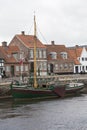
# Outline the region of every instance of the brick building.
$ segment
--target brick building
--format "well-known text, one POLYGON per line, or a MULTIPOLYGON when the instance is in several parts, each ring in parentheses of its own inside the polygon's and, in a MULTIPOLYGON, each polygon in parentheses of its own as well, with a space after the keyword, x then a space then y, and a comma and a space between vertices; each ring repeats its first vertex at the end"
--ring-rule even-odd
POLYGON ((6 74, 7 77, 11 76, 9 77, 14 76, 17 74, 17 73, 15 69, 16 69, 16 66, 20 66, 19 63, 18 58, 15 58, 19 56, 19 49, 16 45, 15 47, 7 46, 7 42, 3 41, 5 42, 2 42, 2 46, 0 46, 0 75, 3 75, 3 71, 5 76, 6 74))
MULTIPOLYGON (((77 70, 76 68, 78 67, 78 72, 80 72, 79 69, 80 67, 81 69, 81 62, 79 62, 78 58, 80 55, 82 51, 82 49, 74 49, 74 51, 72 47, 71 49, 65 47, 65 45, 56 45, 53 40, 51 43, 52 44, 44 44, 37 38, 36 38, 32 35, 26 35, 24 31, 21 32, 23 33, 15 35, 8 46, 7 47, 7 43, 5 42, 2 43, 2 46, 0 46, 0 75, 4 70, 6 74, 6 76, 20 76, 21 74, 25 76, 28 76, 34 72, 34 44, 36 41, 36 51, 37 75, 57 74, 71 74, 76 72, 77 70), (77 55, 78 53, 78 57, 77 55)), ((84 50, 83 52, 85 52, 84 50)), ((86 68, 85 66, 84 68, 86 68)))
POLYGON ((65 45, 57 45, 53 42, 55 41, 52 41, 51 44, 46 45, 47 49, 47 54, 48 60, 47 58, 48 62, 48 71, 49 73, 62 74, 68 74, 73 73, 74 69, 74 62, 70 55, 70 52, 69 54, 67 47, 66 49, 65 45))
POLYGON ((34 37, 35 36, 30 35, 26 35, 24 31, 22 31, 22 33, 18 35, 15 35, 11 42, 10 42, 9 46, 17 46, 19 48, 21 56, 20 59, 23 59, 23 71, 25 70, 28 72, 26 73, 33 74, 34 70, 34 44, 36 41, 36 58, 37 62, 36 60, 37 66, 37 75, 47 75, 47 59, 46 46, 42 44, 40 40, 39 39, 34 37))

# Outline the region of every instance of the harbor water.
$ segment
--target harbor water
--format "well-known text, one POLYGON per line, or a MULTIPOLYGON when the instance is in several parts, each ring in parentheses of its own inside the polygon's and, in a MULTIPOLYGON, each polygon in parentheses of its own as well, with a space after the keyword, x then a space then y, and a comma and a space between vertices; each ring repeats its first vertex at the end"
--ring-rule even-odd
POLYGON ((52 99, 48 100, 26 101, 8 101, 10 100, 4 101, 0 101, 0 130, 87 130, 87 96, 86 94, 82 94, 84 95, 81 95, 73 97, 69 97, 62 99, 52 99))

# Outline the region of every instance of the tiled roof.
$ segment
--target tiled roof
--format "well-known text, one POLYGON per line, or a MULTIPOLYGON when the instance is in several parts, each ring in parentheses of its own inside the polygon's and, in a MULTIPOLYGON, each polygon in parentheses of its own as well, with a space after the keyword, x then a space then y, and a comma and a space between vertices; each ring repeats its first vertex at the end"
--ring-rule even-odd
MULTIPOLYGON (((64 46, 66 45, 57 45, 53 44, 55 45, 46 45, 47 49, 47 53, 49 54, 50 52, 56 52, 57 54, 57 59, 60 60, 66 60, 62 58, 60 54, 62 52, 67 52, 68 54, 68 51, 66 47, 64 46)), ((52 60, 51 56, 49 55, 48 56, 48 60, 52 60)), ((69 54, 67 60, 71 61, 72 59, 71 60, 69 54)), ((55 58, 55 60, 56 60, 56 59, 55 58)))
POLYGON ((0 46, 0 53, 1 51, 0 57, 4 59, 7 63, 10 62, 10 63, 14 62, 18 62, 16 60, 12 55, 12 53, 20 51, 18 50, 20 49, 16 46, 10 46, 4 47, 0 46), (2 54, 2 55, 1 56, 1 54, 2 54))
POLYGON ((66 48, 65 45, 46 45, 48 52, 54 52, 52 51, 58 52, 56 53, 63 51, 61 52, 66 52, 66 48))
POLYGON ((75 66, 76 65, 80 65, 80 62, 76 59, 74 59, 75 66))
POLYGON ((78 59, 76 58, 81 56, 82 49, 84 48, 73 48, 75 49, 70 49, 68 50, 70 54, 73 59, 78 59))
POLYGON ((77 47, 75 48, 68 49, 68 51, 71 57, 74 61, 75 64, 78 65, 80 64, 79 60, 76 59, 81 56, 82 50, 84 48, 77 47))
POLYGON ((6 51, 6 53, 10 54, 15 53, 20 51, 18 47, 16 46, 8 46, 8 49, 4 50, 6 51))
MULTIPOLYGON (((35 37, 32 35, 27 35, 23 34, 25 35, 22 34, 20 35, 16 35, 16 36, 21 42, 23 44, 27 47, 29 48, 33 48, 34 47, 35 37)), ((36 47, 39 48, 46 48, 45 44, 44 46, 42 42, 41 44, 41 42, 37 37, 36 40, 36 47)))

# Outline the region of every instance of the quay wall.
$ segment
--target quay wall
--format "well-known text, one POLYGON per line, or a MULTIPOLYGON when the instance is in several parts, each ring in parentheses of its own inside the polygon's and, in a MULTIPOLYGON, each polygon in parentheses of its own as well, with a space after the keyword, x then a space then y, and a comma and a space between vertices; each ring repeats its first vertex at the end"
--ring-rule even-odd
MULTIPOLYGON (((70 74, 72 75, 66 74, 68 75, 54 75, 48 76, 50 75, 44 76, 37 76, 37 78, 44 78, 42 79, 48 78, 52 78, 50 79, 54 78, 55 80, 64 81, 75 81, 73 80, 79 81, 83 81, 86 85, 87 81, 87 74, 70 74)), ((6 78, 0 79, 0 82, 10 82, 14 80, 18 80, 19 82, 20 78, 21 77, 14 77, 10 78, 6 78)), ((30 78, 28 77, 24 77, 24 80, 28 80, 30 78)))

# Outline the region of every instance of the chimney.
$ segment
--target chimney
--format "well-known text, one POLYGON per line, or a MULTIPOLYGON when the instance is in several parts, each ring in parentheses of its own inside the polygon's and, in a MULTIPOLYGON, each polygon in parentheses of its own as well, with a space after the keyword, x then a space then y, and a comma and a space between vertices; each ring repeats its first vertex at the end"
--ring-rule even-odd
POLYGON ((25 31, 21 31, 21 34, 24 35, 25 35, 25 31))
POLYGON ((7 42, 5 41, 2 42, 2 47, 7 47, 7 42))
POLYGON ((76 48, 80 47, 78 46, 80 45, 76 45, 76 48))
POLYGON ((51 45, 55 45, 55 42, 53 41, 51 41, 51 45))

